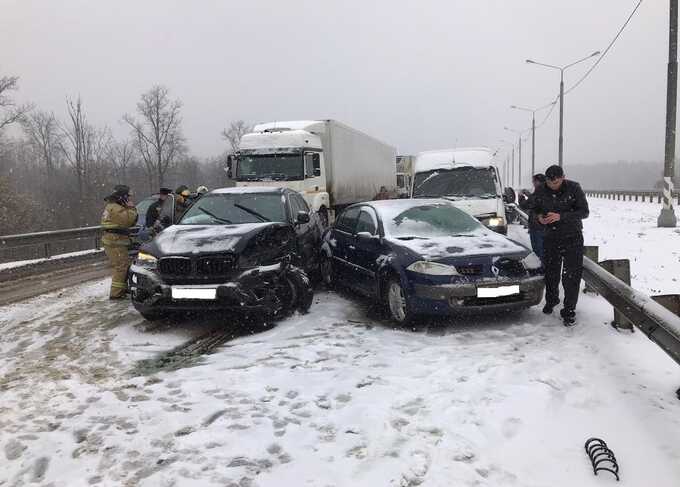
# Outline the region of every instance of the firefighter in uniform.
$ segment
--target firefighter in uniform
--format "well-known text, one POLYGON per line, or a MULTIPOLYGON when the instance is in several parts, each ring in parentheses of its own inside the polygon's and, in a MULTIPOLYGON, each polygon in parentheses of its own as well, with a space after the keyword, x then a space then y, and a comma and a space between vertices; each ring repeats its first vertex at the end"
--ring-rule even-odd
POLYGON ((112 279, 110 291, 110 299, 124 299, 127 288, 127 274, 130 265, 128 251, 130 244, 130 229, 137 222, 137 211, 131 200, 129 187, 124 185, 117 185, 113 193, 105 199, 107 203, 102 216, 101 225, 103 230, 102 243, 112 268, 112 279))

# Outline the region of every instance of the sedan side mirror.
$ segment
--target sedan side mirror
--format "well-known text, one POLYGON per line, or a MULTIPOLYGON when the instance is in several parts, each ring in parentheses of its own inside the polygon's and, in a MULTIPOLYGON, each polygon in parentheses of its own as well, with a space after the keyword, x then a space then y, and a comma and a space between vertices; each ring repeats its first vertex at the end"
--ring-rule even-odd
POLYGON ((374 235, 369 232, 358 232, 356 235, 357 242, 370 246, 376 246, 380 243, 380 238, 376 235, 374 235))
POLYGON ((296 221, 299 224, 305 224, 310 222, 310 216, 308 212, 302 211, 297 212, 296 221))

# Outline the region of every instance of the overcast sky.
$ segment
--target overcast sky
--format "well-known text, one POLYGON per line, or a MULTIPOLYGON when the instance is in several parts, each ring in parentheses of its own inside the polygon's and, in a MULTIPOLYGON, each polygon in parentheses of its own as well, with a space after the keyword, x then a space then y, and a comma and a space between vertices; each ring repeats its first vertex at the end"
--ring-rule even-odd
MULTIPOLYGON (((140 93, 157 83, 165 84, 183 102, 184 131, 194 155, 213 156, 225 150, 219 132, 230 120, 263 121, 320 118, 335 118, 396 146, 400 154, 456 146, 498 146, 500 138, 515 138, 504 130, 505 125, 520 129, 530 126, 530 114, 509 110, 510 105, 540 106, 553 100, 558 91, 559 72, 525 64, 526 57, 552 64, 566 64, 606 47, 638 0, 241 0, 114 0, 0 0, 0 75, 20 75, 20 98, 65 116, 65 96, 81 94, 91 122, 109 125, 117 136, 126 136, 121 114, 133 111, 140 93)), ((668 0, 646 0, 616 45, 583 85, 565 98, 565 164, 625 160, 663 160, 668 33, 668 0)), ((537 169, 557 160, 557 109, 548 122, 537 131, 537 169)), ((570 86, 589 67, 589 61, 566 72, 566 86, 570 86)))

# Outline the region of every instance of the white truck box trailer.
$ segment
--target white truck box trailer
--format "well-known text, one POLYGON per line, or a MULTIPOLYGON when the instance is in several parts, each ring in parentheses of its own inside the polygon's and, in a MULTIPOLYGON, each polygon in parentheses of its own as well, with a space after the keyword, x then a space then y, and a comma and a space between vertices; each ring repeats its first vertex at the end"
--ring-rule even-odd
POLYGON ((396 148, 335 120, 318 120, 263 123, 255 126, 252 131, 242 137, 238 153, 229 162, 230 169, 237 186, 261 185, 284 186, 300 192, 312 209, 318 212, 329 221, 335 209, 354 203, 373 199, 381 190, 396 191, 396 148))

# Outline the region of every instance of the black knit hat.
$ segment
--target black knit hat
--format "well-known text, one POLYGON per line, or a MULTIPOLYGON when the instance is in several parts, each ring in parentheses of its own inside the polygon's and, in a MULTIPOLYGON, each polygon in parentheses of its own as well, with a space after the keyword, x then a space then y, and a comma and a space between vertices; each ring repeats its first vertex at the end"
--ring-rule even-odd
POLYGON ((114 190, 113 195, 120 197, 126 197, 130 194, 130 190, 129 186, 120 184, 114 187, 114 190))
POLYGON ((170 188, 162 187, 161 187, 159 191, 159 194, 163 195, 167 195, 172 194, 172 190, 170 188))
POLYGON ((546 177, 545 175, 541 173, 536 173, 538 174, 533 175, 532 179, 541 183, 543 183, 546 181, 546 177))
POLYGON ((545 173, 546 178, 550 180, 556 179, 559 178, 564 177, 564 173, 562 167, 561 167, 557 165, 553 165, 549 167, 548 167, 545 173))

